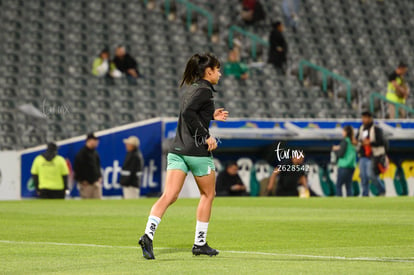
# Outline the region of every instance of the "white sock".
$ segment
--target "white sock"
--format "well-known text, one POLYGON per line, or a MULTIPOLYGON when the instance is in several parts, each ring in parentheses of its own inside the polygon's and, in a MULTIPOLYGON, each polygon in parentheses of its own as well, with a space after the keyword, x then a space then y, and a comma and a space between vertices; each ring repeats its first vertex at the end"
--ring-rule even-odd
POLYGON ((161 220, 159 217, 153 216, 149 216, 148 219, 147 226, 146 224, 145 234, 152 240, 153 240, 155 232, 161 220))
POLYGON ((195 236, 195 240, 194 244, 200 246, 202 246, 206 244, 206 240, 208 227, 209 222, 203 222, 197 221, 196 228, 195 236))

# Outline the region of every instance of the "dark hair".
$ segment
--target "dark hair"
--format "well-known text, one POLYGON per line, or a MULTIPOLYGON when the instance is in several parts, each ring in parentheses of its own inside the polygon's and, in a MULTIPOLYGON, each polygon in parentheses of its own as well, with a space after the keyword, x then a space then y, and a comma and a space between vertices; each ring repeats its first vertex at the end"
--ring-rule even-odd
POLYGON ((361 116, 370 117, 371 117, 372 119, 373 115, 370 111, 363 111, 361 114, 361 116))
POLYGON ((216 67, 220 68, 220 63, 217 57, 209 53, 204 54, 194 54, 188 61, 185 70, 183 74, 183 78, 180 87, 181 87, 185 84, 190 85, 195 82, 204 77, 205 72, 206 68, 210 68, 214 69, 216 67))
POLYGON ((280 21, 274 21, 276 22, 272 22, 271 26, 272 24, 272 28, 275 28, 273 29, 280 27, 278 26, 282 25, 282 22, 280 21))
POLYGON ((227 170, 228 168, 234 166, 238 166, 236 161, 230 160, 232 161, 229 161, 227 162, 225 167, 226 167, 227 170))
POLYGON ((98 136, 97 138, 93 132, 89 133, 88 132, 86 139, 87 140, 91 139, 98 140, 98 136))
POLYGON ((106 45, 100 52, 100 56, 102 53, 108 53, 109 55, 109 49, 106 45))
POLYGON ((404 62, 400 62, 398 66, 398 68, 408 68, 408 65, 404 62))
POLYGON ((348 125, 346 125, 346 127, 345 125, 343 129, 346 133, 346 137, 350 138, 352 142, 354 135, 354 130, 352 126, 348 125))

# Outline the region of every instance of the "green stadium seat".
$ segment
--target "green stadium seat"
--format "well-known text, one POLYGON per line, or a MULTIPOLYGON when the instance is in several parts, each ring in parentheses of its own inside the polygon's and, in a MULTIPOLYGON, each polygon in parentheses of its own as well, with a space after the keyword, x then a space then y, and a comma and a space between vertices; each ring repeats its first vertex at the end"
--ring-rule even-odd
MULTIPOLYGON (((87 127, 96 129, 139 120, 159 115, 160 110, 166 115, 176 115, 176 102, 180 95, 178 86, 185 62, 195 51, 213 51, 225 60, 228 52, 225 29, 238 20, 238 12, 230 0, 216 5, 206 0, 191 1, 210 11, 221 26, 219 44, 211 44, 203 31, 189 33, 181 20, 169 21, 160 10, 148 11, 143 2, 98 0, 82 1, 26 1, 0 0, 0 6, 8 12, 2 13, 4 36, 3 51, 0 55, 0 98, 6 100, 8 95, 16 102, 32 102, 39 108, 43 97, 73 105, 75 115, 61 117, 63 123, 80 117, 87 121, 91 115, 81 109, 85 106, 90 108, 94 101, 110 114, 122 109, 122 115, 110 116, 110 123, 87 127), (93 59, 105 45, 112 48, 119 44, 126 44, 131 54, 137 58, 143 78, 139 78, 137 87, 128 85, 125 79, 116 79, 113 86, 107 84, 104 78, 94 78, 90 72, 93 59), (17 66, 23 62, 27 66, 17 66)), ((362 105, 367 107, 368 101, 364 98, 357 102, 357 95, 372 91, 384 91, 387 75, 400 59, 414 63, 411 51, 414 41, 410 27, 414 21, 409 11, 414 8, 414 1, 404 1, 398 4, 394 1, 385 1, 381 4, 368 5, 358 1, 347 0, 327 2, 323 0, 303 1, 299 16, 300 20, 296 33, 287 28, 285 33, 290 47, 289 62, 294 70, 300 59, 304 58, 336 71, 353 81, 353 106, 362 105), (377 37, 382 37, 380 45, 377 37)), ((251 115, 253 107, 258 108, 253 114, 259 117, 355 117, 356 111, 346 103, 346 90, 333 83, 339 98, 335 101, 320 90, 321 76, 311 77, 311 87, 302 87, 295 77, 278 77, 272 66, 266 65, 260 69, 252 68, 250 80, 242 82, 230 77, 223 77, 217 87, 216 102, 234 110, 233 114, 244 117, 251 115), (309 100, 317 98, 311 105, 309 100), (299 107, 299 111, 292 110, 299 107)), ((280 0, 261 1, 271 17, 262 25, 245 28, 267 40, 271 18, 283 18, 280 0)), ((250 42, 242 40, 245 46, 241 56, 249 62, 250 42)), ((83 134, 85 129, 72 129, 61 134, 66 137, 83 134)), ((266 61, 267 50, 261 51, 259 46, 259 54, 266 61)), ((185 15, 185 10, 178 5, 178 16, 185 15)), ((204 30, 206 22, 199 18, 200 30, 204 30)), ((164 2, 159 0, 157 8, 164 2)))

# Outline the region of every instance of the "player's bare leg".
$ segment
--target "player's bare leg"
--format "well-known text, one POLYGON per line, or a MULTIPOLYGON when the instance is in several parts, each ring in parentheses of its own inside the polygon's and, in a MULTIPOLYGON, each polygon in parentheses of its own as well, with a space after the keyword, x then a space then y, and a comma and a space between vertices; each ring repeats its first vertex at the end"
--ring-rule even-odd
POLYGON ((197 223, 195 237, 195 242, 192 251, 195 256, 204 255, 215 256, 220 252, 208 246, 206 239, 207 237, 208 224, 210 219, 212 206, 215 195, 215 172, 213 171, 208 175, 199 177, 195 177, 196 182, 198 186, 200 193, 200 201, 197 210, 197 223))
POLYGON ((168 207, 176 201, 184 183, 186 173, 180 170, 167 170, 166 181, 165 189, 163 194, 152 207, 144 235, 140 238, 139 243, 142 249, 143 255, 146 259, 155 259, 153 251, 153 246, 152 244, 155 232, 161 219, 168 207))

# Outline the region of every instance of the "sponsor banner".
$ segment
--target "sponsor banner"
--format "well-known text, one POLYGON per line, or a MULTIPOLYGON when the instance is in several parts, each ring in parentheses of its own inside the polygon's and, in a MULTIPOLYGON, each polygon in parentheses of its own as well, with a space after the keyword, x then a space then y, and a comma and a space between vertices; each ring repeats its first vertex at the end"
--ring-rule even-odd
POLYGON ((0 154, 0 200, 16 200, 20 199, 20 162, 19 153, 15 151, 2 151, 0 154))
MULTIPOLYGON (((317 169, 318 165, 324 165, 330 162, 330 152, 332 145, 337 144, 342 137, 341 127, 345 125, 351 125, 355 128, 360 127, 360 120, 280 120, 276 119, 262 120, 231 119, 227 122, 211 122, 211 133, 218 138, 219 148, 214 153, 216 165, 223 166, 229 160, 237 161, 240 169, 239 173, 248 190, 253 193, 260 193, 259 184, 268 172, 278 164, 280 160, 285 154, 285 149, 304 151, 306 163, 314 163, 314 169, 308 171, 309 180, 316 192, 320 190, 317 169)), ((141 194, 146 195, 156 194, 162 191, 162 139, 172 139, 175 135, 177 124, 176 119, 153 119, 148 121, 127 125, 96 133, 100 138, 100 144, 98 149, 101 159, 103 182, 103 196, 118 196, 122 194, 119 182, 119 174, 126 153, 122 140, 131 135, 137 135, 141 141, 141 149, 145 162, 145 168, 143 172, 141 194)), ((390 159, 396 163, 400 163, 412 156, 410 149, 414 148, 413 130, 414 126, 413 122, 376 120, 379 126, 383 128, 390 142, 390 159)), ((35 157, 44 151, 44 146, 23 151, 21 158, 21 196, 26 198, 36 196, 30 173, 30 168, 35 157)), ((72 166, 75 155, 84 144, 84 136, 59 142, 59 154, 66 158, 69 166, 72 166)), ((198 191, 193 178, 189 175, 180 197, 198 197, 198 191)), ((402 192, 412 195, 414 190, 413 177, 408 171, 413 170, 410 162, 403 167, 407 181, 407 188, 402 188, 402 192)), ((72 191, 70 196, 78 196, 78 190, 71 180, 72 191)), ((385 178, 387 187, 394 185, 390 178, 385 178)), ((335 182, 335 172, 331 176, 335 182)), ((390 196, 397 192, 391 192, 390 188, 390 196)))
MULTIPOLYGON (((103 193, 104 196, 122 196, 122 191, 119 182, 120 172, 126 153, 125 146, 122 140, 133 135, 138 137, 141 143, 140 147, 144 160, 144 169, 141 182, 141 195, 149 195, 161 192, 161 159, 162 153, 161 149, 162 123, 160 119, 153 119, 151 120, 119 127, 108 130, 95 133, 99 138, 99 146, 97 150, 100 156, 101 162, 103 193)), ((22 153, 21 158, 21 196, 25 198, 34 197, 36 195, 30 172, 32 163, 35 157, 44 151, 45 147, 41 148, 28 150, 22 153)), ((58 142, 59 148, 58 154, 64 157, 67 161, 69 166, 73 167, 74 159, 77 153, 85 145, 85 137, 81 137, 58 142)), ((71 180, 69 185, 71 186, 71 196, 79 196, 78 191, 75 183, 71 180)))

